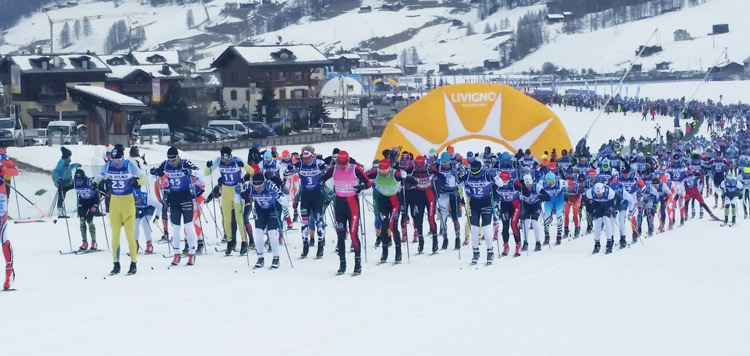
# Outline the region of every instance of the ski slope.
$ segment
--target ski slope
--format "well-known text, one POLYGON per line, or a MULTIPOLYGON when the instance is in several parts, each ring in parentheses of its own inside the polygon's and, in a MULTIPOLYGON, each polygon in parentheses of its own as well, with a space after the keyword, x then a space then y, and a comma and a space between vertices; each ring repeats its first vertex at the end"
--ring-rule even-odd
MULTIPOLYGON (((738 355, 750 353, 743 334, 750 326, 750 312, 743 306, 750 296, 744 277, 750 265, 744 253, 750 246, 741 229, 749 224, 741 218, 736 228, 722 228, 706 219, 689 221, 686 225, 607 255, 589 255, 593 245, 592 234, 519 257, 502 257, 492 266, 469 267, 470 249, 440 251, 436 256, 418 255, 410 243, 402 265, 376 264, 380 251, 375 249, 372 213, 365 210, 366 238, 362 276, 334 276, 339 261, 334 254, 335 233, 329 226, 324 259, 299 259, 301 240, 298 229, 288 232, 287 240, 291 262, 282 248, 280 270, 250 270, 247 258, 212 252, 218 242, 210 205, 204 207, 204 227, 209 254, 198 257, 196 266, 168 268, 167 245, 155 244, 155 255, 139 256, 137 276, 107 276, 112 260, 110 252, 62 256, 56 251, 69 249, 65 221, 7 225, 16 256, 17 291, 0 293, 0 333, 3 337, 3 355, 59 354, 64 355, 197 355, 248 352, 273 355, 306 354, 348 355, 417 354, 453 355, 468 353, 531 355, 665 355, 738 355)), ((639 114, 603 116, 596 124, 588 142, 594 147, 615 135, 650 135, 654 122, 641 122, 639 114)), ((46 174, 26 172, 15 182, 20 191, 44 209, 51 203, 51 193, 34 195, 39 188, 51 189, 51 181, 46 174)), ((9 148, 10 157, 50 170, 59 156, 58 147, 9 148)), ((574 142, 583 135, 597 113, 579 113, 554 107, 574 142)), ((352 156, 366 162, 374 155, 377 139, 315 145, 324 154, 336 146, 350 151, 352 156)), ((73 158, 92 170, 96 168, 102 147, 72 146, 73 158)), ((11 195, 10 217, 39 217, 39 213, 23 201, 17 205, 11 195)), ((165 156, 165 146, 145 146, 142 150, 152 165, 165 156)), ((186 152, 182 155, 202 165, 216 152, 186 152)), ((80 243, 76 219, 69 220, 74 249, 80 243)), ((458 151, 483 149, 483 142, 457 144, 458 151)), ((97 219, 99 247, 106 250, 102 220, 97 219)), ((76 200, 69 194, 66 204, 71 212, 76 200)), ((670 127, 671 119, 659 118, 661 127, 670 127)), ((353 256, 348 254, 349 272, 353 266, 353 256)), ((300 150, 297 145, 278 149, 300 150)), ((122 255, 123 267, 127 267, 127 256, 122 255)))

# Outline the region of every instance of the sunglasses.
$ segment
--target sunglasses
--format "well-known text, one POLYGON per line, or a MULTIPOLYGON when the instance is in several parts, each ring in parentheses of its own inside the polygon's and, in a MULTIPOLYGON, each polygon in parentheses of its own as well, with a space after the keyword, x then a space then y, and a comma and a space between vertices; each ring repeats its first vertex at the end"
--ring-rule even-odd
POLYGON ((172 162, 177 160, 179 157, 176 155, 169 155, 168 157, 167 155, 168 161, 172 162))
POLYGON ((224 160, 229 160, 232 156, 229 154, 222 154, 221 157, 224 160))

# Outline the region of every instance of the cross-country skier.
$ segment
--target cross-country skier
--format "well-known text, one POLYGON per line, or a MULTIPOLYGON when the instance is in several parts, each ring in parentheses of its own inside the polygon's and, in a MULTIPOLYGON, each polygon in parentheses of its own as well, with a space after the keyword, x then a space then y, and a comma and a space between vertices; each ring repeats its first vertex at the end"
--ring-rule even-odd
POLYGON ((523 175, 523 181, 521 193, 519 197, 521 201, 521 217, 523 226, 524 240, 521 251, 526 251, 528 248, 528 229, 530 225, 533 228, 536 242, 535 245, 535 251, 541 251, 541 246, 540 235, 542 227, 539 222, 539 218, 542 213, 542 202, 549 200, 549 196, 541 184, 535 184, 532 175, 528 173, 523 175))
POLYGON ((544 202, 544 231, 545 235, 544 240, 544 245, 550 244, 550 238, 549 227, 552 221, 552 215, 554 210, 557 223, 557 232, 555 245, 559 245, 561 243, 563 228, 563 220, 562 222, 565 197, 565 192, 567 189, 567 181, 559 179, 557 177, 554 173, 548 172, 544 177, 543 181, 538 183, 539 185, 543 185, 543 188, 547 193, 550 199, 544 202))
POLYGON ((729 226, 733 226, 736 222, 736 210, 740 200, 742 199, 743 184, 735 176, 731 169, 727 174, 726 178, 724 179, 719 187, 722 193, 722 199, 726 202, 724 208, 724 222, 722 226, 728 225, 728 219, 731 207, 732 220, 729 226))
POLYGON ((193 222, 195 203, 193 199, 197 196, 197 191, 193 180, 197 178, 196 174, 198 167, 188 160, 182 160, 176 147, 170 147, 167 152, 167 160, 162 162, 157 169, 157 175, 166 176, 169 185, 164 189, 169 207, 171 227, 172 246, 174 250, 172 265, 179 265, 181 258, 181 252, 180 247, 183 228, 186 233, 186 239, 189 251, 187 265, 193 265, 195 261, 195 256, 197 249, 197 236, 193 222))
POLYGON ((265 177, 272 173, 258 172, 252 176, 251 182, 246 182, 236 188, 237 196, 236 200, 239 200, 239 196, 250 197, 254 203, 255 219, 255 231, 254 233, 257 257, 258 258, 254 268, 262 268, 264 265, 264 238, 267 233, 272 253, 272 258, 271 269, 279 268, 279 242, 280 214, 282 207, 281 200, 284 198, 281 189, 273 182, 265 177))
MULTIPOLYGON (((206 163, 205 176, 210 176, 212 168, 217 166, 220 172, 221 184, 221 198, 220 203, 222 215, 224 232, 227 238, 227 245, 225 254, 230 255, 236 245, 236 238, 232 224, 232 216, 238 223, 243 221, 243 205, 239 202, 234 202, 235 191, 235 187, 242 182, 243 175, 241 171, 244 170, 252 176, 255 172, 239 158, 232 155, 232 150, 228 147, 223 147, 220 151, 220 157, 206 163)), ((242 240, 240 254, 243 255, 247 253, 248 244, 245 229, 239 229, 242 240)))
POLYGON ((497 187, 502 187, 504 183, 497 175, 495 169, 487 169, 483 167, 481 162, 475 160, 471 164, 468 175, 464 176, 461 181, 465 184, 465 190, 467 197, 471 199, 469 214, 471 226, 471 234, 473 253, 472 260, 472 264, 476 264, 480 256, 479 246, 480 242, 479 235, 480 228, 485 238, 484 241, 486 245, 487 253, 487 264, 492 264, 494 256, 494 248, 492 240, 493 230, 492 221, 494 205, 492 201, 493 187, 493 182, 497 187))
POLYGON ((509 249, 509 238, 510 230, 512 230, 515 243, 515 257, 520 256, 521 241, 520 240, 520 232, 518 228, 518 224, 520 216, 520 207, 519 192, 521 188, 520 182, 516 180, 511 180, 511 174, 507 171, 503 170, 498 174, 503 183, 501 186, 495 186, 495 192, 498 198, 497 204, 503 226, 502 231, 503 247, 502 256, 507 256, 509 249))
POLYGON ((407 170, 410 179, 406 181, 411 187, 411 194, 407 194, 411 207, 412 218, 418 238, 418 253, 422 253, 424 246, 423 227, 424 215, 427 214, 430 235, 432 238, 432 252, 434 253, 438 250, 437 227, 435 220, 436 205, 437 203, 433 182, 436 176, 441 176, 440 172, 433 165, 427 165, 426 160, 423 156, 419 156, 414 161, 414 165, 407 170))
POLYGON ((392 168, 389 159, 383 159, 379 163, 377 168, 365 173, 374 184, 374 188, 378 193, 378 210, 374 213, 378 215, 382 225, 378 237, 382 245, 382 252, 380 262, 382 263, 387 262, 389 246, 392 241, 395 246, 395 263, 400 263, 402 259, 401 241, 399 232, 398 219, 402 197, 399 193, 401 192, 402 183, 406 178, 406 172, 402 170, 392 168))
POLYGON ((595 246, 593 251, 594 255, 600 251, 600 240, 603 225, 605 234, 607 241, 605 254, 611 253, 614 244, 611 217, 613 213, 613 209, 615 204, 615 191, 602 183, 596 183, 593 188, 589 189, 585 194, 584 202, 588 206, 593 218, 595 246))
POLYGON ((106 178, 111 193, 110 208, 110 222, 113 240, 113 252, 114 266, 110 274, 120 274, 119 252, 121 228, 124 228, 126 237, 128 241, 131 262, 128 272, 129 276, 137 272, 136 264, 137 258, 137 244, 134 237, 135 217, 135 204, 132 189, 146 183, 146 175, 132 162, 124 158, 124 146, 118 143, 112 150, 112 159, 103 166, 95 181, 102 182, 106 178))
POLYGON ((89 249, 92 250, 97 250, 96 237, 96 228, 93 220, 99 208, 100 196, 96 186, 92 183, 92 178, 88 178, 83 170, 77 169, 74 175, 74 188, 77 194, 77 211, 79 218, 80 229, 82 238, 82 244, 78 249, 82 251, 89 249), (89 245, 86 238, 87 224, 90 237, 91 237, 91 244, 89 245))
POLYGON ((328 179, 333 179, 335 199, 334 206, 337 235, 338 239, 337 244, 340 263, 338 274, 343 274, 346 270, 346 258, 345 241, 347 232, 351 238, 355 256, 355 264, 353 273, 358 276, 361 272, 361 246, 358 235, 358 229, 360 217, 358 194, 362 189, 366 189, 371 186, 371 182, 366 176, 361 167, 349 161, 349 154, 345 151, 339 151, 335 163, 319 178, 322 186, 328 179))
POLYGON ((5 279, 3 285, 3 290, 10 290, 15 278, 14 265, 14 258, 13 251, 10 240, 7 234, 8 208, 8 199, 6 177, 18 177, 18 171, 12 163, 8 159, 6 155, 0 153, 0 246, 2 246, 2 252, 6 263, 5 272, 5 279))
POLYGON ((300 178, 300 190, 299 194, 300 208, 302 224, 301 229, 303 240, 303 247, 302 258, 306 257, 309 251, 310 246, 314 246, 315 235, 317 230, 318 247, 316 255, 317 259, 323 257, 325 243, 324 234, 324 188, 320 184, 320 178, 326 170, 327 167, 323 160, 316 157, 313 146, 304 146, 302 149, 302 159, 294 163, 293 168, 300 178))

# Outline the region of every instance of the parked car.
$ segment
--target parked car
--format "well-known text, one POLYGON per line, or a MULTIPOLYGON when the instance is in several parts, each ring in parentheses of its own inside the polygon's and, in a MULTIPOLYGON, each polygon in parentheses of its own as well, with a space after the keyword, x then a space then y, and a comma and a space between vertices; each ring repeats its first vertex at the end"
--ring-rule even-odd
POLYGON ((171 137, 171 132, 168 124, 162 123, 157 124, 144 124, 139 128, 137 137, 136 142, 139 144, 144 144, 148 143, 155 144, 168 144, 172 142, 171 137))
POLYGON ((24 138, 24 131, 20 123, 20 120, 14 120, 10 118, 0 118, 0 142, 7 146, 10 145, 19 145, 23 144, 24 138))
POLYGON ((76 144, 79 142, 85 142, 85 138, 79 132, 79 125, 74 121, 59 120, 57 121, 51 121, 48 125, 47 129, 48 139, 48 143, 57 144, 76 144))
POLYGON ((207 132, 209 131, 204 131, 202 128, 193 126, 185 126, 182 128, 182 132, 188 132, 198 136, 206 137, 204 138, 207 140, 202 142, 214 142, 220 139, 219 138, 215 133, 207 132))
POLYGON ((321 134, 324 135, 336 135, 340 133, 340 131, 336 123, 323 123, 321 127, 321 134))
POLYGON ((208 123, 208 127, 222 127, 232 131, 236 132, 239 138, 243 139, 247 138, 251 136, 252 130, 249 130, 241 121, 237 120, 210 120, 208 123))
POLYGON ((252 131, 256 131, 261 133, 267 137, 272 136, 276 136, 276 134, 272 128, 263 122, 252 121, 248 123, 248 128, 252 130, 252 131))
POLYGON ((238 133, 235 131, 224 128, 224 127, 215 126, 210 129, 212 129, 218 131, 224 134, 228 137, 228 140, 237 140, 239 137, 238 133))
POLYGON ((208 138, 207 137, 203 135, 197 134, 195 132, 188 130, 180 129, 179 131, 175 131, 176 135, 181 135, 182 137, 181 141, 187 142, 190 143, 202 143, 209 142, 208 138))
POLYGON ((225 132, 224 132, 220 130, 219 131, 217 127, 207 127, 202 129, 208 133, 212 134, 216 136, 218 141, 227 141, 231 140, 231 136, 225 132))

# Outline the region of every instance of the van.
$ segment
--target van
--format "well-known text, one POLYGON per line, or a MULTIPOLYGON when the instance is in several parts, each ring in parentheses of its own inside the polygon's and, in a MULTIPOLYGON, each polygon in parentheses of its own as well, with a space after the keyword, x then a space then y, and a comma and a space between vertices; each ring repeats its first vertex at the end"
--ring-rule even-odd
POLYGON ((86 143, 85 138, 79 127, 83 128, 85 125, 79 125, 74 121, 59 120, 57 121, 51 121, 47 127, 48 144, 78 144, 79 142, 86 143))
POLYGON ((136 140, 137 144, 144 144, 148 143, 153 144, 171 144, 171 132, 168 124, 162 123, 157 124, 145 124, 140 126, 136 140))
POLYGON ((240 139, 247 139, 252 131, 247 128, 241 121, 237 120, 211 120, 207 123, 209 128, 214 127, 219 127, 227 129, 230 131, 235 132, 240 139))
POLYGON ((17 145, 21 146, 24 142, 24 131, 21 125, 20 120, 16 120, 9 118, 0 118, 0 142, 7 146, 13 145, 17 145))

